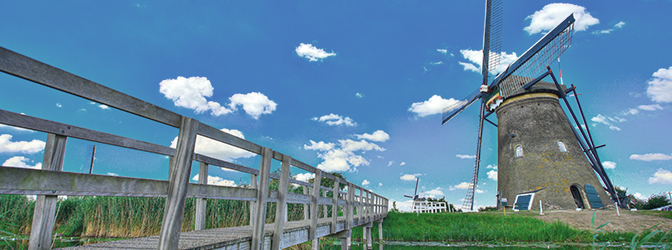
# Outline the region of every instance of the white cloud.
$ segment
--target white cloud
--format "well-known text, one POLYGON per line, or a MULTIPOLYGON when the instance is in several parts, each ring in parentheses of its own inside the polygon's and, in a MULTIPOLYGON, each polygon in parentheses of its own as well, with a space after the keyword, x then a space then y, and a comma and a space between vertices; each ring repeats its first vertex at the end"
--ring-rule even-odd
POLYGON ((56 106, 60 108, 63 106, 59 103, 56 103, 56 106))
POLYGON ((642 200, 646 200, 646 196, 645 198, 641 193, 637 192, 632 195, 637 199, 642 200))
POLYGON ((665 170, 661 168, 656 171, 653 176, 649 178, 648 183, 649 181, 649 184, 657 183, 664 184, 672 184, 672 172, 665 170))
POLYGON ((430 115, 438 114, 442 113, 443 108, 461 103, 461 101, 456 100, 452 98, 448 99, 444 99, 440 96, 434 94, 429 100, 422 102, 413 103, 411 107, 407 110, 417 114, 418 116, 423 117, 430 115))
POLYGON ((658 104, 654 104, 652 105, 639 105, 638 108, 642 110, 649 111, 661 110, 664 108, 658 104))
POLYGON ((315 142, 311 140, 311 146, 304 145, 304 149, 309 150, 319 150, 318 157, 325 160, 317 166, 321 170, 329 172, 338 171, 356 171, 357 166, 365 165, 369 166, 370 162, 360 155, 356 154, 356 152, 360 152, 364 153, 371 150, 382 151, 387 150, 375 144, 364 140, 358 141, 347 139, 345 140, 339 140, 339 146, 333 143, 315 142))
MULTIPOLYGON (((247 158, 257 155, 250 152, 212 139, 198 135, 196 140, 195 153, 204 155, 226 161, 231 161, 238 158, 247 158)), ((244 137, 242 132, 231 128, 231 130, 223 128, 221 131, 243 139, 244 137)), ((171 143, 171 148, 176 148, 177 140, 176 136, 171 143)))
POLYGON ((364 186, 368 185, 371 183, 369 181, 365 179, 365 181, 364 179, 361 185, 364 186))
POLYGON ((492 180, 497 181, 498 179, 498 172, 499 171, 491 170, 487 172, 487 178, 492 180))
POLYGON ((443 54, 447 54, 448 50, 447 52, 447 49, 437 49, 437 51, 443 54))
POLYGON ((653 74, 653 78, 648 82, 647 95, 652 101, 660 103, 667 103, 672 102, 672 66, 667 69, 662 68, 657 71, 653 74))
POLYGON ((462 159, 474 159, 477 157, 474 155, 467 155, 457 154, 456 157, 462 159))
POLYGON ((237 105, 242 105, 246 113, 251 116, 255 119, 258 119, 261 114, 270 114, 276 110, 277 104, 273 101, 269 99, 264 94, 257 92, 253 92, 246 94, 235 94, 228 99, 231 101, 230 107, 235 110, 237 105))
POLYGON ((360 135, 354 135, 359 139, 367 139, 372 141, 383 142, 389 139, 390 138, 389 134, 388 134, 381 130, 377 130, 372 134, 367 134, 367 133, 360 135))
POLYGON ((475 192, 481 194, 485 192, 485 191, 478 189, 476 189, 475 192))
POLYGON ((416 174, 406 174, 401 176, 400 179, 402 180, 411 181, 415 181, 417 177, 423 175, 419 173, 416 174))
POLYGON ((378 186, 383 186, 382 182, 381 184, 380 182, 378 186))
POLYGON ((0 137, 0 153, 7 152, 16 152, 32 154, 44 150, 46 143, 43 141, 35 139, 29 142, 23 141, 12 142, 11 139, 14 136, 7 134, 2 134, 0 137))
POLYGON ((301 173, 291 177, 293 178, 300 181, 307 182, 315 177, 315 174, 313 173, 301 173))
POLYGON ((440 196, 444 196, 445 194, 442 192, 440 187, 438 187, 434 189, 429 191, 424 192, 425 197, 431 198, 435 198, 440 196))
POLYGON ((492 166, 494 165, 489 165, 485 168, 487 169, 491 169, 498 170, 498 166, 496 165, 492 166))
POLYGON ((356 97, 361 98, 365 97, 364 96, 364 94, 360 93, 356 93, 356 97))
POLYGON ((437 61, 439 62, 430 62, 431 65, 438 65, 445 64, 441 61, 437 61))
MULTIPOLYGON (((480 70, 483 58, 483 54, 482 50, 473 50, 465 49, 460 51, 464 58, 472 63, 459 62, 460 65, 464 66, 464 71, 471 71, 481 73, 481 70, 480 70)), ((518 58, 515 52, 508 54, 505 52, 501 52, 499 56, 500 56, 500 62, 498 66, 494 69, 490 69, 490 73, 494 74, 498 74, 504 71, 511 63, 515 62, 518 58)), ((497 54, 491 52, 491 57, 497 54)))
POLYGON ((403 166, 407 164, 405 162, 401 162, 400 165, 401 166, 403 166))
POLYGON ((310 140, 311 145, 309 146, 304 144, 304 149, 309 150, 314 150, 327 151, 333 149, 335 145, 334 143, 326 143, 322 141, 321 140, 318 144, 314 141, 310 140))
POLYGON ((615 162, 609 161, 604 161, 606 162, 602 162, 603 167, 606 169, 615 169, 617 164, 615 162))
POLYGON ((626 24, 622 21, 613 26, 615 27, 611 29, 602 30, 598 30, 591 33, 593 34, 607 34, 615 30, 615 29, 619 29, 623 27, 626 24))
POLYGON ((611 121, 615 121, 617 122, 622 120, 621 118, 617 119, 603 116, 600 114, 598 114, 598 116, 591 118, 591 121, 598 123, 601 123, 608 126, 611 130, 615 130, 619 131, 622 130, 618 127, 614 126, 611 122, 611 121))
POLYGON ((455 186, 450 186, 449 190, 463 189, 465 190, 470 188, 471 184, 472 183, 465 182, 463 182, 455 186))
POLYGON ((639 113, 639 110, 631 108, 627 111, 623 112, 623 115, 635 115, 639 113))
POLYGON ((107 175, 114 176, 118 176, 120 175, 115 173, 109 172, 108 171, 107 175))
MULTIPOLYGON (((230 180, 227 180, 217 176, 212 176, 208 175, 207 182, 207 184, 212 185, 222 186, 237 187, 237 186, 234 181, 230 180)), ((191 179, 197 181, 199 180, 199 174, 197 174, 191 179)))
POLYGON ((104 110, 109 110, 110 109, 107 105, 101 104, 102 105, 98 105, 98 107, 104 110))
POLYGON ((13 167, 30 168, 37 169, 41 169, 42 167, 42 163, 36 163, 38 164, 32 166, 27 164, 32 161, 31 160, 22 156, 14 156, 4 162, 1 166, 13 167))
POLYGON ((389 161, 388 166, 388 167, 392 165, 394 161, 389 161))
POLYGON ((277 104, 261 93, 253 92, 246 94, 235 94, 229 98, 230 103, 227 108, 216 102, 206 100, 206 97, 212 97, 214 89, 208 79, 204 77, 191 77, 187 78, 179 76, 175 79, 167 79, 160 82, 160 92, 167 98, 172 100, 176 106, 191 109, 198 114, 206 111, 210 111, 211 115, 216 116, 225 115, 233 112, 237 110, 237 106, 242 106, 246 113, 256 119, 262 114, 270 114, 276 110, 277 104))
POLYGON ((321 117, 313 117, 312 120, 316 121, 323 122, 331 126, 345 125, 346 126, 356 126, 357 124, 354 120, 348 117, 345 117, 331 113, 329 115, 325 115, 321 117))
POLYGON ((525 19, 531 19, 531 24, 523 29, 530 35, 542 32, 547 32, 553 29, 563 20, 573 13, 575 18, 574 29, 576 31, 585 31, 588 27, 599 23, 599 20, 593 17, 587 12, 585 7, 564 3, 553 3, 545 6, 540 10, 529 16, 525 19))
POLYGON ((652 161, 655 160, 672 160, 672 156, 660 153, 650 153, 644 155, 632 154, 630 157, 631 160, 652 161))
POLYGON ((315 47, 311 44, 307 44, 301 43, 295 50, 298 56, 303 57, 309 59, 309 61, 316 61, 321 60, 330 56, 336 56, 336 53, 328 53, 323 50, 324 49, 319 49, 315 47))

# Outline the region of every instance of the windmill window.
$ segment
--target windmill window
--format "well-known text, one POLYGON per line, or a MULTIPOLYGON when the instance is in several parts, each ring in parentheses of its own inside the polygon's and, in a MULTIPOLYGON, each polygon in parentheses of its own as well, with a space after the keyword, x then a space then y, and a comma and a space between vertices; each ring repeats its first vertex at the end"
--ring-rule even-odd
POLYGON ((515 149, 515 157, 523 157, 523 150, 522 146, 517 146, 515 149))
POLYGON ((536 193, 529 193, 525 194, 520 194, 516 196, 514 203, 514 211, 526 210, 530 210, 533 203, 534 195, 536 193))
POLYGON ((558 145, 561 152, 565 153, 568 152, 566 148, 566 147, 563 142, 558 141, 558 145))

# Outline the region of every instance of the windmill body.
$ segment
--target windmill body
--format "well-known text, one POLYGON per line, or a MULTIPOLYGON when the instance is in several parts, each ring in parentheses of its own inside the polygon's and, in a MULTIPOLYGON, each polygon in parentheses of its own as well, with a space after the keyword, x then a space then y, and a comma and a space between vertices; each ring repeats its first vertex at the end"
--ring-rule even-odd
POLYGON ((609 199, 577 140, 559 102, 558 91, 555 85, 544 82, 538 82, 530 90, 518 95, 507 98, 496 110, 498 125, 498 189, 501 193, 500 198, 505 198, 513 203, 518 195, 533 192, 534 196, 529 203, 528 209, 538 209, 540 200, 548 207, 556 209, 597 208, 610 204, 609 199), (600 200, 590 200, 586 192, 586 184, 595 188, 600 200))

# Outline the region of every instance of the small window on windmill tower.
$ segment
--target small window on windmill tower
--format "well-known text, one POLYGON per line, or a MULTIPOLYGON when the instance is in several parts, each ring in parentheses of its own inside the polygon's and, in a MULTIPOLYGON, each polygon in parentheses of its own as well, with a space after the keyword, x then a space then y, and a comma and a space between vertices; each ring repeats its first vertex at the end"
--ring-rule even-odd
POLYGON ((522 146, 518 145, 520 146, 516 146, 515 151, 515 156, 516 158, 523 157, 523 150, 522 146))
POLYGON ((559 141, 558 140, 558 145, 561 152, 565 153, 568 152, 563 142, 559 141))

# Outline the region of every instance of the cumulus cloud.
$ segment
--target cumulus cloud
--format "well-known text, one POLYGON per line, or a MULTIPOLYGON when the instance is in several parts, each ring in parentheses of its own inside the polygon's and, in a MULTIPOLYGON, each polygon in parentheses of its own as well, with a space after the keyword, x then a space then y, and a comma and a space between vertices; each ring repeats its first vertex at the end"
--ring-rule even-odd
POLYGON ((42 163, 38 163, 34 165, 29 165, 30 162, 32 162, 31 160, 22 156, 14 156, 4 162, 1 166, 12 167, 30 168, 35 169, 41 169, 42 167, 42 163))
POLYGON ((364 186, 368 185, 371 183, 369 181, 365 179, 365 181, 364 179, 361 185, 364 186))
POLYGON ((456 157, 462 159, 474 159, 477 157, 474 155, 467 155, 457 154, 456 157))
POLYGON ((640 193, 638 192, 634 193, 633 196, 637 199, 642 200, 646 200, 646 197, 640 193))
POLYGON ((423 175, 419 173, 416 174, 406 174, 401 176, 400 179, 402 180, 411 181, 415 181, 417 177, 423 175))
MULTIPOLYGON (((598 114, 598 116, 591 118, 591 121, 609 126, 609 129, 619 131, 622 130, 611 123, 613 122, 621 122, 626 120, 621 118, 615 117, 609 117, 603 116, 600 114, 598 114)), ((592 125, 595 126, 595 124, 592 125)))
POLYGON ((2 124, 0 124, 0 128, 9 129, 18 131, 27 132, 36 132, 32 130, 31 130, 18 127, 11 126, 2 124))
POLYGON ((447 54, 448 51, 445 49, 437 49, 437 51, 443 54, 447 54))
POLYGON ((525 19, 531 19, 531 24, 523 29, 530 35, 543 32, 545 33, 556 27, 557 25, 571 14, 574 14, 575 21, 574 26, 574 31, 584 31, 588 29, 588 27, 599 23, 599 20, 593 17, 587 12, 585 7, 566 3, 553 3, 545 6, 540 10, 529 16, 525 19))
MULTIPOLYGON (((207 184, 212 185, 222 186, 237 187, 237 186, 234 181, 230 180, 227 180, 217 176, 212 176, 208 175, 207 182, 207 184)), ((191 179, 197 181, 198 181, 199 177, 199 174, 197 174, 191 179)))
POLYGON ((293 179, 305 182, 307 182, 315 177, 315 174, 313 173, 301 173, 292 177, 293 179))
POLYGON ((453 106, 461 103, 461 101, 456 100, 452 98, 448 99, 444 99, 440 96, 434 94, 429 100, 422 102, 413 103, 411 107, 407 110, 416 113, 417 116, 423 117, 431 115, 438 114, 442 113, 443 108, 445 108, 449 106, 453 106))
POLYGON ((210 111, 211 115, 216 116, 225 115, 236 111, 238 106, 242 106, 244 111, 255 119, 258 119, 261 114, 270 114, 276 110, 277 104, 261 93, 253 92, 246 94, 235 94, 229 98, 230 103, 226 107, 217 102, 207 100, 206 97, 212 97, 214 89, 208 79, 204 77, 191 77, 187 78, 180 76, 175 79, 167 79, 160 82, 160 92, 167 98, 172 100, 176 106, 191 109, 197 114, 210 111))
MULTIPOLYGON (((464 58, 472 63, 462 62, 458 63, 463 66, 465 71, 471 71, 481 73, 481 69, 483 57, 483 50, 473 50, 465 49, 460 51, 464 58)), ((505 52, 501 52, 499 56, 500 56, 500 62, 498 66, 494 69, 490 69, 490 73, 494 74, 498 74, 504 71, 511 63, 515 62, 518 58, 515 52, 508 54, 505 52)), ((490 52, 492 57, 497 54, 493 52, 490 52)))
POLYGON ((108 171, 107 175, 114 176, 118 176, 120 175, 115 173, 109 172, 108 171))
POLYGON ((492 180, 497 181, 498 179, 498 172, 499 171, 491 170, 487 172, 487 178, 492 180))
POLYGON ((442 192, 440 187, 438 187, 434 189, 429 191, 424 192, 425 197, 431 198, 435 198, 440 196, 444 196, 445 194, 442 192))
POLYGON ((331 113, 329 115, 325 115, 321 117, 313 117, 312 120, 320 122, 323 122, 331 126, 335 126, 342 125, 354 127, 358 124, 352 119, 348 117, 345 117, 331 113))
POLYGON ((389 134, 388 134, 381 130, 377 130, 372 134, 367 134, 367 133, 360 135, 354 135, 359 139, 365 139, 373 141, 382 142, 383 142, 389 139, 389 134))
POLYGON ((494 165, 489 165, 485 168, 487 169, 491 169, 498 170, 498 166, 496 165, 492 166, 494 165))
POLYGON ((395 161, 389 161, 388 166, 388 167, 392 165, 394 162, 395 161))
POLYGON ((616 163, 611 161, 604 161, 606 162, 602 162, 602 166, 606 169, 615 169, 616 167, 616 163))
POLYGON ((403 166, 407 164, 405 162, 401 162, 400 165, 401 166, 403 166))
MULTIPOLYGON (((198 135, 196 141, 195 149, 195 153, 204 155, 222 160, 231 162, 235 159, 240 158, 247 158, 257 155, 250 152, 212 139, 198 135)), ((244 135, 241 131, 233 129, 229 130, 229 129, 224 128, 220 130, 222 131, 242 139, 244 139, 244 135)), ((171 143, 171 148, 176 148, 177 142, 177 136, 171 143)))
POLYGON ((359 98, 363 98, 365 95, 361 93, 356 93, 356 95, 355 96, 359 98))
POLYGON ((63 106, 59 103, 56 103, 56 106, 60 108, 63 106))
POLYGON ((319 49, 315 47, 311 44, 307 44, 301 43, 295 50, 298 56, 303 57, 309 59, 309 61, 316 61, 320 60, 320 61, 330 56, 336 56, 336 53, 333 53, 333 51, 330 53, 325 52, 323 49, 319 49))
POLYGON ((467 182, 463 182, 455 186, 450 186, 449 190, 463 189, 464 190, 469 189, 471 185, 472 184, 467 182))
POLYGON ((14 136, 7 134, 2 134, 0 137, 0 153, 8 152, 11 153, 26 153, 31 154, 39 152, 45 149, 46 142, 36 139, 29 142, 23 141, 12 142, 11 139, 14 136))
POLYGON ((381 147, 374 143, 363 140, 357 141, 348 139, 344 140, 338 140, 340 144, 330 143, 326 143, 322 141, 318 142, 310 141, 312 145, 304 145, 304 149, 309 150, 319 150, 318 157, 325 160, 317 166, 321 170, 329 172, 338 171, 356 171, 356 168, 362 165, 370 165, 369 161, 360 155, 356 154, 359 152, 364 153, 371 150, 384 151, 387 149, 381 147))
POLYGON ((636 154, 632 154, 630 157, 631 160, 652 161, 657 160, 672 160, 672 156, 660 153, 647 153, 649 154, 640 155, 636 154))
POLYGON ((651 184, 657 183, 664 184, 672 184, 672 172, 661 168, 656 171, 653 176, 649 178, 648 182, 651 184))
POLYGON ((383 186, 382 182, 381 184, 380 182, 378 186, 383 186))
POLYGON ((648 85, 647 91, 647 95, 652 101, 660 103, 667 103, 672 102, 672 66, 667 69, 662 68, 657 71, 653 74, 653 79, 649 80, 648 85))

